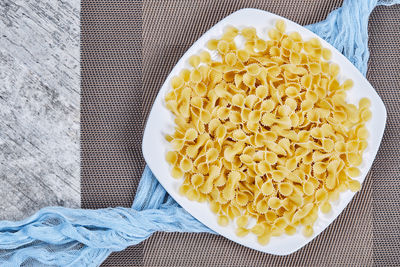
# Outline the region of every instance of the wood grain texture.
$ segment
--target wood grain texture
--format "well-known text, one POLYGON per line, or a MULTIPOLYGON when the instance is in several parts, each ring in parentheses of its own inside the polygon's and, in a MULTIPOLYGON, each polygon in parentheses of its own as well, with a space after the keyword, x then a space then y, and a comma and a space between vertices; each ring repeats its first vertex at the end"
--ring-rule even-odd
POLYGON ((14 220, 23 218, 46 206, 58 205, 72 207, 80 207, 80 153, 79 146, 80 136, 79 131, 80 103, 79 22, 80 2, 76 0, 71 1, 51 0, 0 0, 0 200, 0 219, 14 220))

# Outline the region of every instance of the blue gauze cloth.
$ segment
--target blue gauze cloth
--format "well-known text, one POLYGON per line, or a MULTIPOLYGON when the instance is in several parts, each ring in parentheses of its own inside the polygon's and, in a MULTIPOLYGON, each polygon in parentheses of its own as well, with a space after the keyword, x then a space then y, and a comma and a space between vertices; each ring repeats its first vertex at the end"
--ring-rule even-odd
MULTIPOLYGON (((150 237, 155 231, 176 232, 200 232, 215 233, 194 218, 175 202, 158 182, 148 167, 146 167, 139 185, 132 208, 113 208, 94 210, 71 209, 59 207, 52 207, 44 208, 28 219, 18 222, 0 221, 0 266, 99 266, 112 251, 120 251, 129 246, 135 245, 150 237)), ((367 45, 368 41, 367 29, 369 16, 376 5, 391 5, 400 2, 400 0, 379 1, 375 0, 345 0, 342 7, 335 10, 329 14, 326 20, 306 27, 330 43, 343 54, 365 75, 367 70, 367 63, 369 56, 367 45)))

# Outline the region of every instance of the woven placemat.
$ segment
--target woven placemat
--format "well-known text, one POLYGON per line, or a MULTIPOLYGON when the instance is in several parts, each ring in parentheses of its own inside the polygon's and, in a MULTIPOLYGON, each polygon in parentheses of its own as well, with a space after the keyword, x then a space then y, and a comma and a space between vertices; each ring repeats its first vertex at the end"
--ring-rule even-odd
MULTIPOLYGON (((123 206, 130 207, 144 166, 144 162, 141 152, 141 144, 143 125, 142 107, 141 103, 142 95, 142 1, 122 0, 82 0, 81 5, 81 150, 81 208, 97 208, 123 206)), ((143 264, 143 244, 127 249, 124 253, 112 255, 108 260, 117 264, 139 265, 143 264)))
POLYGON ((375 266, 400 266, 400 128, 400 50, 399 46, 400 40, 400 5, 389 7, 382 6, 375 9, 371 15, 369 23, 369 40, 370 58, 367 78, 378 93, 385 104, 388 114, 386 127, 383 139, 379 151, 372 167, 373 173, 372 185, 373 235, 373 258, 375 266))
MULTIPOLYGON (((239 9, 246 7, 260 8, 286 17, 302 25, 313 23, 324 19, 329 12, 341 5, 341 0, 254 1, 250 0, 234 1, 221 0, 185 1, 106 1, 82 0, 82 99, 81 103, 82 117, 82 208, 97 208, 113 206, 130 206, 144 165, 141 153, 141 139, 145 121, 158 91, 166 77, 177 61, 196 39, 222 18, 239 9)), ((399 26, 400 6, 388 7, 379 7, 373 12, 370 22, 370 45, 371 57, 368 78, 384 100, 388 110, 388 123, 381 148, 372 170, 366 180, 361 191, 332 225, 312 242, 298 252, 286 257, 273 256, 255 251, 236 244, 222 237, 206 234, 158 233, 142 244, 114 254, 105 262, 103 266, 337 266, 370 266, 375 265, 388 266, 398 264, 400 222, 398 195, 400 170, 399 166, 400 138, 396 127, 399 121, 400 53, 398 47, 400 32, 399 26)))

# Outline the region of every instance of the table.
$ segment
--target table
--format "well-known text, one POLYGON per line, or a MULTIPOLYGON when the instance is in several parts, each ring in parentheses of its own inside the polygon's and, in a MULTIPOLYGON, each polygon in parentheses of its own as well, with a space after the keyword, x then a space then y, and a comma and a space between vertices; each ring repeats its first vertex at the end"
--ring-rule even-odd
POLYGON ((80 2, 76 0, 72 1, 1 0, 0 5, 0 151, 0 219, 15 220, 24 218, 45 206, 55 206, 80 207, 80 61, 79 57, 80 45, 80 2))

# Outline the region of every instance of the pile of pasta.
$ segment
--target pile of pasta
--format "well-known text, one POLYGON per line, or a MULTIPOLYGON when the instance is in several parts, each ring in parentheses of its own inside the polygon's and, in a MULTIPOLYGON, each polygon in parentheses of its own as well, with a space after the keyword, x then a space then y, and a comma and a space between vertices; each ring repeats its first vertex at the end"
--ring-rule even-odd
POLYGON ((209 52, 205 51, 190 57, 189 62, 192 68, 183 70, 171 80, 172 89, 165 96, 166 107, 175 115, 175 133, 165 136, 173 149, 166 154, 166 160, 172 167, 172 177, 184 179, 179 192, 191 200, 202 202, 208 202, 220 225, 227 226, 232 220, 236 225, 236 235, 244 236, 251 232, 256 235, 260 244, 267 244, 271 236, 278 236, 284 233, 291 235, 296 233, 299 225, 306 237, 313 235, 313 226, 318 217, 318 212, 328 213, 331 209, 331 202, 337 200, 340 192, 347 190, 358 191, 361 184, 353 178, 361 175, 358 167, 362 162, 362 155, 367 146, 368 133, 365 124, 371 117, 370 102, 366 97, 360 100, 358 106, 346 102, 346 93, 353 85, 352 80, 338 82, 339 66, 331 61, 331 51, 323 47, 318 39, 303 40, 298 32, 285 33, 286 24, 281 20, 268 32, 269 40, 259 38, 254 28, 250 27, 239 30, 233 27, 227 27, 221 39, 208 41, 207 48, 212 53, 218 53, 220 59, 212 60, 209 52), (239 49, 235 38, 240 35, 245 40, 243 48, 239 49))

